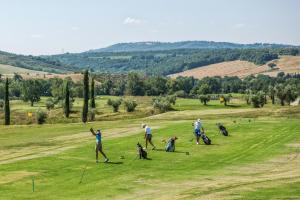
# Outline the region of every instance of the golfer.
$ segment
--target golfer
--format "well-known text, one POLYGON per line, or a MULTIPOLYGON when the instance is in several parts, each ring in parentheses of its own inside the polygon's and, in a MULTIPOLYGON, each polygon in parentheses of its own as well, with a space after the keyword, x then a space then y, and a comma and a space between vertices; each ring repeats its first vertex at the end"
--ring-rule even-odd
POLYGON ((202 133, 204 133, 204 129, 203 127, 200 119, 198 119, 194 122, 193 127, 194 125, 194 132, 196 139, 196 144, 199 145, 199 140, 201 136, 202 133))
POLYGON ((99 128, 96 132, 96 134, 93 129, 94 128, 90 128, 91 133, 96 137, 96 149, 95 147, 96 155, 96 163, 100 162, 98 160, 98 152, 99 152, 103 155, 105 159, 104 162, 108 162, 109 160, 103 151, 102 146, 102 134, 99 128))
POLYGON ((144 139, 145 137, 146 145, 145 144, 146 150, 149 142, 152 146, 153 147, 152 150, 155 150, 155 147, 153 143, 152 142, 152 131, 150 127, 148 125, 144 124, 143 123, 142 128, 144 128, 145 132, 144 139))

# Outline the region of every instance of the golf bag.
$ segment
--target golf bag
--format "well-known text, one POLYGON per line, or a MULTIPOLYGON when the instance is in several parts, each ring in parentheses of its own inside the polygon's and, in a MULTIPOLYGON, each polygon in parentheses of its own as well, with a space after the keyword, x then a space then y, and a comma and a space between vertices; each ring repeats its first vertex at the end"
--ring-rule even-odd
POLYGON ((147 153, 143 148, 139 142, 137 145, 138 154, 140 159, 147 159, 147 153))
POLYGON ((201 137, 203 141, 206 145, 210 145, 211 144, 211 140, 203 133, 202 132, 201 137))
POLYGON ((224 136, 228 136, 228 132, 226 128, 221 124, 219 124, 218 127, 220 131, 224 136))

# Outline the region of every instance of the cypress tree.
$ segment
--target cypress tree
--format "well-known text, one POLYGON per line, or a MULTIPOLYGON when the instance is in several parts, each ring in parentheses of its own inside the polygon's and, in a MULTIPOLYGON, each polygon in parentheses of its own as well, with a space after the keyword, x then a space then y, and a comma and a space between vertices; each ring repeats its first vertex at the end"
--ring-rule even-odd
POLYGON ((89 92, 89 76, 88 71, 87 69, 84 73, 83 84, 84 84, 83 91, 83 95, 84 101, 82 115, 82 122, 86 123, 87 122, 88 112, 88 108, 89 92))
POLYGON ((95 81, 94 83, 94 78, 92 78, 91 85, 91 108, 96 108, 95 100, 94 89, 95 81))
POLYGON ((64 111, 65 117, 69 118, 67 117, 69 117, 70 109, 70 96, 69 85, 67 81, 65 91, 65 98, 64 111))
POLYGON ((5 120, 5 125, 10 125, 10 112, 9 97, 9 83, 8 78, 6 79, 5 88, 4 104, 5 120))

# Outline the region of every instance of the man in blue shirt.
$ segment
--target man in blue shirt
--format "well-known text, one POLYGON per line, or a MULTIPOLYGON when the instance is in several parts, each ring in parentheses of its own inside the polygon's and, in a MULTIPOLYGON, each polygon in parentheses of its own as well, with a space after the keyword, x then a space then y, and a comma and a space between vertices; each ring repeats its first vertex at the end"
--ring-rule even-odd
POLYGON ((102 135, 100 129, 97 130, 96 133, 94 131, 92 127, 90 130, 93 135, 96 136, 96 150, 95 148, 96 154, 96 163, 100 162, 98 160, 98 152, 99 152, 104 156, 105 160, 104 162, 108 162, 109 160, 103 151, 102 146, 102 135))

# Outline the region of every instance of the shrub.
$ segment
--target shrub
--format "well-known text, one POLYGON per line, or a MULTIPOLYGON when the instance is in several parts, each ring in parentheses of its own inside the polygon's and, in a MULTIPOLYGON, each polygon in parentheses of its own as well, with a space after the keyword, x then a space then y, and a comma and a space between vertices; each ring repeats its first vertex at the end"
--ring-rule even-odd
POLYGON ((129 100, 125 100, 127 101, 124 101, 124 105, 125 107, 127 112, 132 112, 136 110, 134 109, 138 106, 137 105, 136 101, 129 100))
POLYGON ((178 97, 184 98, 188 96, 187 95, 185 91, 184 90, 180 90, 178 91, 174 94, 178 97))
POLYGON ((258 93, 251 95, 251 101, 254 108, 256 108, 263 107, 265 103, 265 93, 261 91, 258 92, 258 93))
POLYGON ((45 103, 47 110, 50 110, 54 108, 55 104, 54 100, 52 99, 54 98, 48 98, 45 103))
POLYGON ((170 104, 175 105, 176 104, 177 96, 175 95, 171 95, 166 97, 167 101, 171 102, 170 103, 170 104))
POLYGON ((210 96, 208 95, 199 95, 199 99, 201 102, 202 103, 205 105, 207 105, 207 102, 211 101, 210 100, 210 96))
POLYGON ((47 117, 47 113, 43 111, 40 109, 36 112, 36 119, 38 124, 42 124, 45 123, 47 117))
POLYGON ((220 103, 224 103, 225 106, 227 106, 227 103, 230 102, 231 97, 230 93, 229 95, 221 95, 220 98, 220 103))
POLYGON ((284 89, 285 96, 285 100, 288 104, 288 105, 292 104, 290 103, 296 100, 298 96, 297 92, 297 88, 295 86, 288 84, 284 89))
POLYGON ((269 63, 268 66, 270 70, 273 70, 277 65, 274 63, 269 63))
POLYGON ((152 99, 153 103, 153 106, 154 108, 159 110, 161 112, 165 112, 171 110, 172 106, 171 108, 171 102, 165 97, 156 97, 152 99))
POLYGON ((121 104, 122 100, 121 99, 111 100, 113 99, 108 99, 107 103, 108 105, 113 107, 113 112, 118 112, 119 108, 119 107, 121 104))

